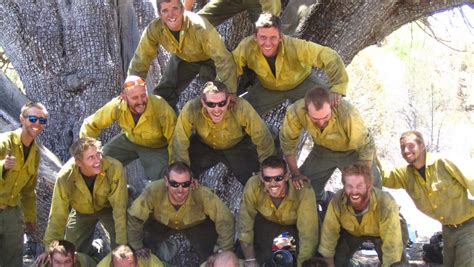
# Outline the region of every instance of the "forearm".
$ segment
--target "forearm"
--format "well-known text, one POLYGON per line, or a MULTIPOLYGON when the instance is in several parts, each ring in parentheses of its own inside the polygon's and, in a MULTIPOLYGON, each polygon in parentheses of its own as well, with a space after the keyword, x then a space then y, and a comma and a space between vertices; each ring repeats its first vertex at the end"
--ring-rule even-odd
POLYGON ((243 241, 240 241, 240 243, 245 259, 255 259, 255 252, 253 244, 248 243, 243 241))
POLYGON ((287 155, 286 157, 285 155, 286 162, 287 162, 292 176, 297 176, 301 174, 297 165, 296 155, 287 155))

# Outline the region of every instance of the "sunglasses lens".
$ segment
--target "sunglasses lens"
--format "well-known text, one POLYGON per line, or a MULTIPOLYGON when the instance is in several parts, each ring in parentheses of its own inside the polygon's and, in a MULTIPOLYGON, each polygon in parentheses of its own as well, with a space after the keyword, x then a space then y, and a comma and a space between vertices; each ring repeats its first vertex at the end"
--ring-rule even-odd
POLYGON ((139 80, 129 81, 125 82, 123 87, 126 89, 131 87, 139 85, 141 86, 145 85, 145 82, 141 79, 137 79, 139 80))
POLYGON ((266 182, 272 182, 270 181, 275 180, 277 182, 279 182, 283 180, 284 178, 284 176, 283 175, 279 175, 277 176, 263 176, 263 180, 266 182))
POLYGON ((38 119, 38 117, 36 116, 30 115, 29 117, 28 115, 28 119, 31 123, 35 123, 38 119))
POLYGON ((205 102, 206 105, 211 108, 215 108, 216 106, 220 107, 224 107, 227 103, 227 100, 224 100, 220 102, 215 103, 217 102, 205 102))
POLYGON ((175 188, 179 188, 177 187, 182 186, 183 188, 187 188, 190 187, 192 182, 190 181, 188 181, 181 183, 171 180, 168 180, 171 187, 175 188))
POLYGON ((206 102, 206 105, 211 108, 215 108, 217 104, 212 102, 206 102))
POLYGON ((47 119, 45 118, 41 118, 43 117, 39 118, 39 123, 45 125, 43 124, 47 124, 47 119))

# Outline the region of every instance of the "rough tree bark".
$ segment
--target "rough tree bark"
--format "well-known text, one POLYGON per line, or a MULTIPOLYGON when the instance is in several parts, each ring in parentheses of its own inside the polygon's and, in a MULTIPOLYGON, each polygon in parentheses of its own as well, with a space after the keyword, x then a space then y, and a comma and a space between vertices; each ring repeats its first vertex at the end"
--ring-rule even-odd
MULTIPOLYGON (((27 96, 31 100, 43 102, 50 112, 49 124, 41 138, 42 143, 49 148, 63 161, 69 157, 67 151, 73 140, 77 138, 79 128, 84 118, 118 94, 128 65, 143 29, 156 14, 151 3, 155 0, 85 0, 78 1, 64 0, 44 0, 40 1, 22 0, 0 0, 0 45, 5 51, 24 84, 27 96)), ((380 41, 386 36, 404 24, 437 12, 465 4, 473 5, 473 0, 319 0, 305 21, 298 36, 333 48, 340 53, 347 65, 361 49, 380 41)), ((230 49, 234 48, 242 38, 250 34, 252 28, 244 12, 218 27, 230 49)), ((147 82, 150 90, 160 80, 162 68, 168 59, 167 53, 162 50, 157 60, 153 65, 147 82)), ((2 103, 0 109, 16 117, 23 102, 11 101, 6 104, 2 103)), ((278 126, 282 115, 281 110, 265 118, 273 125, 278 126)), ((211 179, 207 183, 222 192, 235 191, 226 187, 211 179)), ((308 0, 283 0, 283 6, 293 7, 308 0)), ((0 96, 9 95, 14 88, 0 84, 0 96)), ((106 142, 118 129, 114 128, 102 134, 101 139, 106 142)), ((207 1, 199 0, 193 9, 198 10, 207 1)), ((53 177, 55 170, 46 171, 46 176, 53 177)), ((190 90, 183 101, 195 94, 190 90)), ((48 214, 47 207, 38 213, 48 214)), ((217 172, 218 176, 227 174, 217 172)))

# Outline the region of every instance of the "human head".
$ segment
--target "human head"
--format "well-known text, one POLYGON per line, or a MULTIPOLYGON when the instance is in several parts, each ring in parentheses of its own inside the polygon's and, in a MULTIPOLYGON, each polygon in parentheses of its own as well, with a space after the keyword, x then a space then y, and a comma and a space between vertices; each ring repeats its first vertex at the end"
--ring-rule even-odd
POLYGON ((120 245, 113 250, 111 254, 112 259, 111 264, 112 267, 134 267, 138 266, 137 263, 138 265, 137 259, 132 250, 129 246, 125 245, 120 245))
POLYGON ((177 161, 168 166, 165 176, 165 184, 167 188, 168 192, 168 198, 173 205, 181 205, 185 203, 189 194, 192 183, 192 176, 190 168, 185 162, 177 161))
POLYGON ((286 162, 282 159, 276 156, 270 156, 264 160, 261 164, 261 175, 260 177, 263 184, 267 193, 272 197, 277 198, 282 198, 286 196, 288 185, 289 176, 287 171, 286 162))
POLYGON ((101 172, 101 159, 102 161, 101 145, 100 141, 90 137, 85 137, 79 139, 71 145, 70 150, 70 154, 74 157, 76 164, 83 175, 88 176, 95 176, 101 172))
POLYGON ((239 267, 239 262, 237 256, 231 251, 226 251, 216 254, 213 265, 211 266, 220 267, 239 267))
POLYGON ((278 52, 278 48, 283 39, 283 34, 281 30, 281 19, 277 16, 275 16, 269 13, 262 13, 259 17, 255 25, 254 39, 258 44, 263 55, 267 57, 271 57, 275 56, 278 52))
POLYGON ((183 23, 184 8, 181 0, 157 0, 156 3, 158 14, 162 20, 171 31, 180 31, 183 23))
POLYGON ((331 118, 332 114, 329 98, 329 94, 327 90, 318 86, 307 91, 304 98, 306 110, 310 119, 318 128, 323 129, 327 126, 331 118))
POLYGON ((22 139, 25 138, 27 139, 22 141, 30 142, 38 136, 44 129, 46 125, 48 117, 48 113, 44 105, 38 102, 30 102, 26 104, 21 108, 20 120, 22 127, 22 139))
POLYGON ((230 99, 228 96, 228 90, 225 84, 221 82, 217 81, 209 81, 204 84, 201 91, 201 104, 205 109, 210 118, 214 123, 218 123, 222 121, 227 111, 228 106, 230 99))
POLYGON ((368 205, 369 201, 370 193, 374 179, 370 169, 367 165, 361 162, 357 162, 347 166, 343 168, 342 173, 342 182, 344 187, 344 191, 348 200, 348 204, 352 206, 356 210, 360 211, 365 209, 368 205))
POLYGON ((48 249, 48 253, 51 264, 51 267, 73 267, 76 260, 76 250, 75 246, 71 242, 64 240, 53 240, 50 244, 48 249))
POLYGON ((417 168, 424 166, 425 162, 426 148, 425 144, 424 139, 421 133, 417 131, 407 131, 401 135, 400 140, 400 145, 401 153, 403 157, 408 163, 413 165, 417 168))
POLYGON ((129 75, 126 79, 123 85, 123 89, 120 95, 123 100, 127 102, 128 107, 131 112, 132 113, 137 115, 142 114, 145 110, 147 105, 148 99, 148 95, 146 87, 145 82, 141 77, 133 75, 129 75))

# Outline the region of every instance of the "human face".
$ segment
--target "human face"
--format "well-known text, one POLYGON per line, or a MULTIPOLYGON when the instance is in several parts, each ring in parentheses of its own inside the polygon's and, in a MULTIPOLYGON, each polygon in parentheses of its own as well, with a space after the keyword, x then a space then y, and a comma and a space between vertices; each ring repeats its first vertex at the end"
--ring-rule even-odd
POLYGON ((370 195, 371 185, 367 185, 363 176, 355 174, 353 175, 349 175, 344 177, 344 191, 348 199, 348 204, 353 207, 357 211, 361 211, 365 209, 368 205, 370 195))
POLYGON ((281 168, 277 168, 267 167, 262 170, 262 178, 261 179, 264 184, 266 192, 272 197, 275 198, 281 198, 285 197, 288 185, 287 182, 289 178, 290 177, 286 174, 285 174, 283 169, 281 168), (276 181, 275 177, 277 177, 278 176, 284 176, 284 179, 280 181, 276 181), (270 182, 264 181, 263 177, 273 177, 270 182))
POLYGON ((180 4, 179 0, 172 0, 171 2, 167 2, 161 3, 159 7, 158 8, 158 14, 162 20, 171 31, 180 31, 183 23, 183 17, 184 9, 182 5, 180 4))
POLYGON ((254 34, 254 38, 255 40, 258 44, 263 55, 267 57, 272 57, 277 55, 279 45, 282 40, 282 35, 276 27, 271 27, 267 28, 261 27, 263 28, 258 28, 256 33, 254 34))
POLYGON ((128 257, 124 258, 117 257, 113 257, 113 266, 116 267, 136 267, 137 265, 137 263, 134 258, 133 255, 129 255, 128 257))
POLYGON ((170 186, 170 182, 185 183, 192 180, 191 179, 190 175, 188 172, 178 173, 172 170, 169 174, 169 177, 165 177, 165 183, 168 189, 168 197, 170 201, 173 205, 180 205, 184 204, 188 196, 190 191, 190 187, 186 187, 186 188, 181 185, 177 187, 170 186))
POLYGON ((328 124, 331 118, 332 113, 331 108, 329 103, 324 103, 321 109, 320 110, 316 110, 316 109, 312 103, 310 103, 307 107, 308 111, 308 115, 311 121, 320 129, 324 129, 328 124))
POLYGON ((81 173, 86 176, 94 176, 100 173, 101 171, 101 167, 102 153, 95 148, 97 147, 91 146, 85 150, 81 159, 80 160, 76 159, 76 163, 81 173))
POLYGON ((218 123, 222 121, 227 110, 227 109, 230 99, 224 92, 214 93, 210 92, 212 93, 206 93, 203 99, 202 97, 201 100, 203 106, 206 110, 209 116, 214 123, 218 123), (221 107, 218 103, 225 103, 225 105, 221 107), (215 107, 210 107, 209 104, 210 102, 215 107))
POLYGON ((69 254, 66 256, 63 255, 63 254, 56 252, 57 253, 53 253, 51 260, 51 266, 54 267, 73 267, 75 262, 76 256, 74 255, 69 254))
POLYGON ((138 115, 143 113, 146 109, 147 104, 148 100, 148 94, 145 86, 143 85, 136 85, 128 89, 124 89, 124 90, 121 94, 122 99, 126 101, 129 109, 133 114, 137 114, 138 115))
POLYGON ((423 144, 418 144, 416 141, 416 136, 414 135, 410 135, 399 141, 401 142, 400 143, 400 147, 402 156, 406 161, 408 163, 412 165, 416 165, 417 169, 419 164, 421 166, 420 167, 424 165, 424 161, 425 147, 423 144))
POLYGON ((24 117, 20 115, 20 119, 22 126, 22 136, 27 138, 28 140, 32 140, 36 138, 44 129, 46 125, 47 124, 41 124, 39 119, 35 122, 31 122, 28 118, 28 116, 35 116, 38 118, 47 118, 47 116, 43 110, 37 107, 32 106, 28 109, 26 113, 26 117, 24 117))

